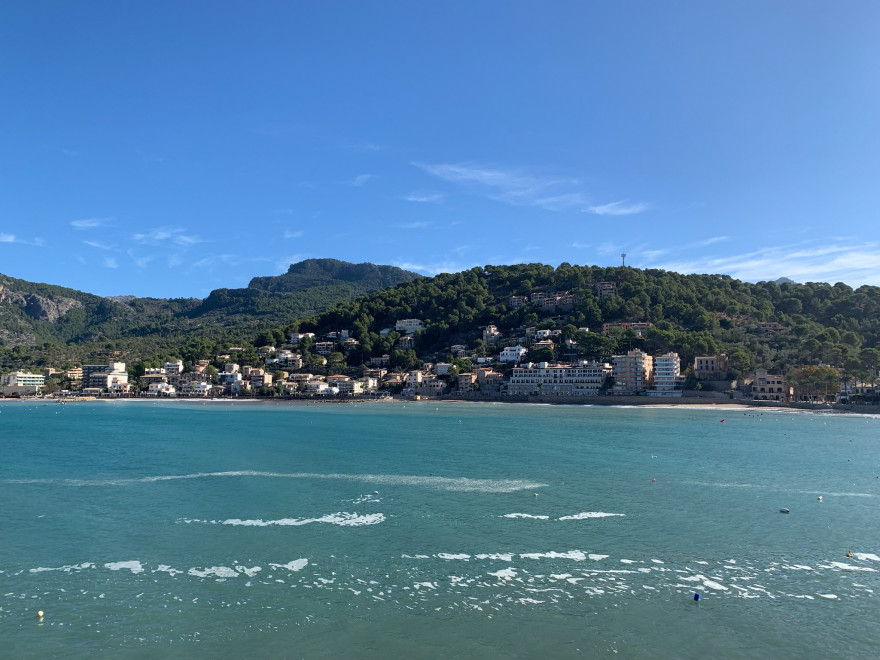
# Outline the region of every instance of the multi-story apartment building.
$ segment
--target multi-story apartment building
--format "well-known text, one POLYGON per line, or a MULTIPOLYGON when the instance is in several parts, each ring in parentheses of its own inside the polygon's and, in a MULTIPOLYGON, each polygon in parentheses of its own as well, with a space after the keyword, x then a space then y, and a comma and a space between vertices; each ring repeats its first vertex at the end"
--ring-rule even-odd
POLYGON ((614 384, 613 389, 615 394, 635 394, 649 389, 653 381, 653 357, 638 349, 629 351, 626 355, 612 356, 614 384))
POLYGON ((678 353, 670 352, 663 355, 655 357, 653 363, 654 372, 653 375, 653 385, 648 391, 648 396, 665 396, 680 397, 682 393, 683 378, 680 374, 680 359, 678 353))
POLYGON ((507 388, 508 393, 513 396, 535 395, 546 396, 590 396, 599 394, 612 370, 611 365, 593 361, 574 364, 551 365, 545 362, 535 364, 529 363, 520 367, 514 367, 507 388))

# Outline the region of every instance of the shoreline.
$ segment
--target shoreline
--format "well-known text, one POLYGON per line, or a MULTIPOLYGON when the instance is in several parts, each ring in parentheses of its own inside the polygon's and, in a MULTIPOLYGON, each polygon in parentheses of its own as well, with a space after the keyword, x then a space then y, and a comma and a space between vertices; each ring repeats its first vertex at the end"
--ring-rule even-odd
POLYGON ((874 405, 835 404, 740 400, 710 400, 700 397, 672 397, 668 398, 629 396, 600 396, 571 398, 549 397, 514 398, 510 397, 447 397, 414 399, 409 397, 390 396, 384 397, 306 398, 266 397, 228 397, 207 399, 196 397, 157 398, 153 397, 87 397, 53 398, 0 398, 0 405, 6 402, 16 402, 47 405, 97 402, 106 403, 171 403, 211 405, 285 405, 289 406, 336 405, 372 403, 442 404, 455 403, 484 404, 507 404, 581 406, 664 408, 735 410, 797 411, 842 414, 880 415, 880 406, 874 405))

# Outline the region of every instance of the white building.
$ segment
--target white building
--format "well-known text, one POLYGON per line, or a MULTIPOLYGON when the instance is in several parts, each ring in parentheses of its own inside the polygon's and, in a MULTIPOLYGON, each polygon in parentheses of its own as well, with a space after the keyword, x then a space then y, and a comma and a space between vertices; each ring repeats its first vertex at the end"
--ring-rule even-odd
POLYGON ((176 390, 173 385, 171 385, 166 382, 155 382, 149 384, 148 393, 152 396, 176 396, 176 390))
POLYGON ((39 391, 41 387, 45 384, 45 376, 42 374, 34 374, 17 371, 0 375, 0 391, 4 394, 33 394, 39 391))
POLYGON ((45 383, 45 376, 41 374, 33 374, 19 371, 3 374, 0 378, 0 385, 12 387, 26 387, 37 388, 42 387, 45 383))
POLYGON ((179 374, 183 372, 184 368, 182 360, 178 360, 173 362, 165 362, 163 366, 167 374, 179 374))
POLYGON ((678 353, 670 352, 663 355, 655 357, 653 363, 653 385, 648 391, 648 396, 682 397, 682 387, 684 379, 680 374, 680 359, 678 353))
POLYGON ((105 365, 84 365, 82 385, 83 389, 87 388, 103 390, 111 390, 115 384, 119 385, 128 383, 128 374, 126 370, 126 364, 123 362, 112 362, 105 365))
POLYGON ((536 364, 529 363, 521 367, 514 367, 508 386, 508 393, 515 396, 531 395, 550 396, 593 396, 599 394, 612 370, 611 364, 594 362, 582 362, 571 365, 561 364, 552 366, 545 362, 536 364))
POLYGON ((412 334, 420 330, 424 330, 425 326, 423 321, 418 319, 403 319, 396 322, 395 329, 406 334, 412 334))
POLYGON ((506 347, 501 351, 499 360, 502 362, 511 362, 518 363, 522 361, 528 353, 527 349, 517 344, 516 346, 506 347))

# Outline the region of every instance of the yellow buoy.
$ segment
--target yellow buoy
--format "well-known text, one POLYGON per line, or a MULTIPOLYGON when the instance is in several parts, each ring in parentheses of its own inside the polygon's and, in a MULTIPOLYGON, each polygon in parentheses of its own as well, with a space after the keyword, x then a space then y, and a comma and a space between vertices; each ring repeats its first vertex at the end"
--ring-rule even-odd
POLYGON ((852 558, 853 556, 852 552, 848 551, 847 550, 846 557, 848 558, 852 558))

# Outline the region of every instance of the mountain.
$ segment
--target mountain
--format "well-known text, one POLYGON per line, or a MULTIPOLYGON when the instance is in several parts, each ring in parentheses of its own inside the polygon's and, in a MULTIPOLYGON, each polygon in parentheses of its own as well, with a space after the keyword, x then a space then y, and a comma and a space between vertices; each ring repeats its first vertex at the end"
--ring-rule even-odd
MULTIPOLYGON (((188 361, 215 358, 233 344, 246 349, 237 359, 246 364, 258 364, 254 345, 283 342, 292 329, 324 336, 343 329, 359 342, 355 348, 338 346, 331 359, 332 369, 358 368, 373 357, 389 354, 391 368, 409 369, 424 361, 451 361, 451 345, 462 344, 469 355, 496 357, 502 346, 520 342, 531 348, 531 360, 609 359, 613 355, 638 347, 655 356, 672 350, 680 355, 683 369, 697 356, 728 354, 731 374, 739 375, 757 367, 783 371, 802 365, 829 365, 865 379, 880 369, 880 287, 864 286, 854 289, 842 283, 743 282, 724 275, 683 275, 662 270, 613 267, 530 264, 479 267, 458 273, 424 277, 389 267, 311 259, 292 266, 284 275, 254 279, 246 289, 218 289, 204 300, 136 298, 123 303, 64 288, 0 277, 0 342, 0 368, 64 366, 74 360, 117 358, 132 363, 176 356, 188 361), (420 319, 426 328, 412 336, 413 348, 399 345, 395 324, 402 319, 420 319), (558 330, 552 346, 530 347, 532 329, 558 330), (497 327, 498 335, 482 333, 490 325, 497 327), (377 287, 358 296, 363 288, 377 287)), ((307 364, 317 363, 309 340, 300 347, 307 364)))
POLYGON ((313 314, 359 296, 420 277, 418 274, 395 267, 365 263, 355 264, 333 259, 310 259, 290 265, 287 273, 278 276, 254 277, 246 288, 214 290, 205 300, 187 313, 189 318, 204 319, 223 317, 224 323, 237 316, 242 323, 253 318, 280 314, 287 319, 284 323, 313 314))
POLYGON ((421 276, 398 268, 367 263, 356 264, 330 259, 311 259, 292 265, 284 275, 254 278, 247 288, 214 290, 205 300, 190 298, 170 299, 118 296, 107 298, 59 286, 25 281, 0 274, 0 366, 25 365, 28 359, 56 362, 85 359, 88 355, 126 356, 130 359, 153 353, 175 351, 180 345, 205 341, 253 341, 261 330, 281 324, 288 324, 380 288, 412 280, 421 276), (45 355, 38 355, 36 350, 25 347, 41 346, 45 355))

